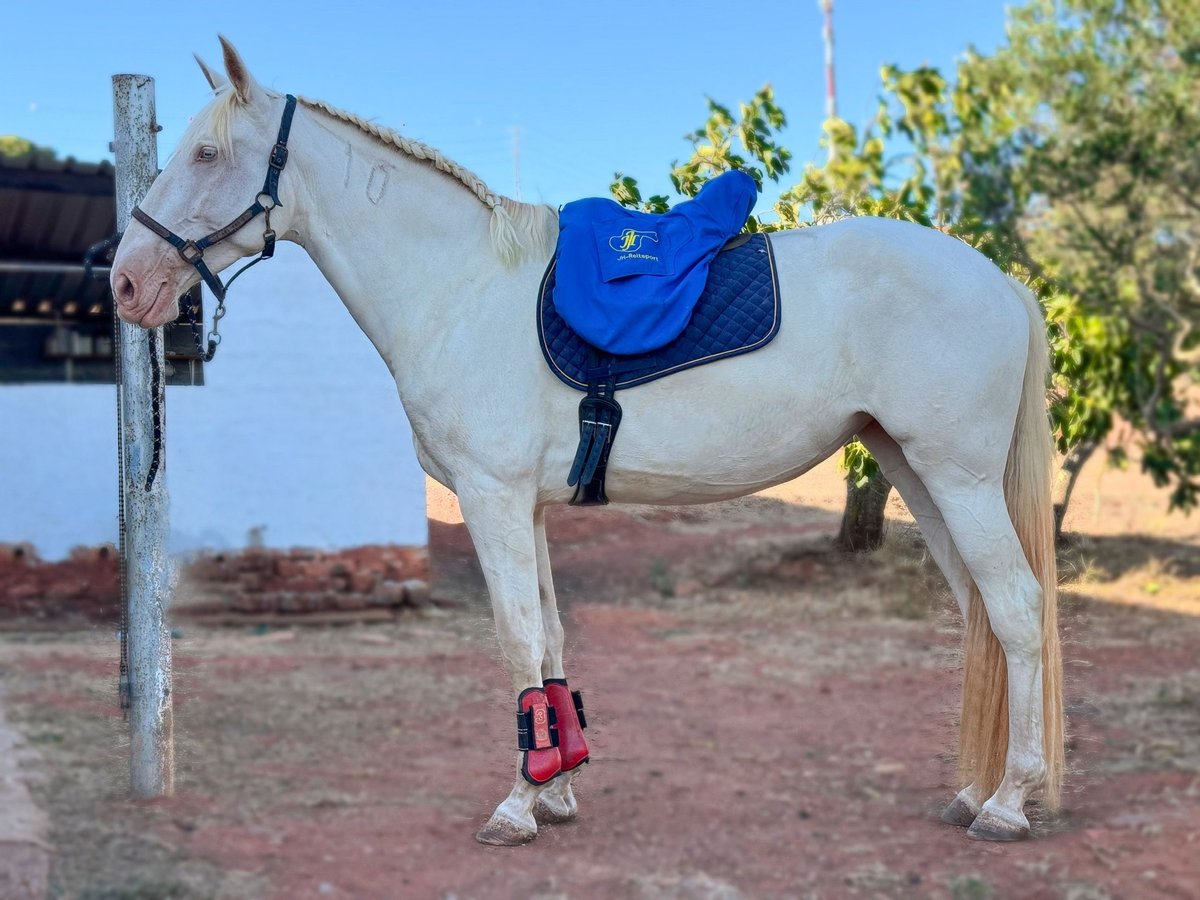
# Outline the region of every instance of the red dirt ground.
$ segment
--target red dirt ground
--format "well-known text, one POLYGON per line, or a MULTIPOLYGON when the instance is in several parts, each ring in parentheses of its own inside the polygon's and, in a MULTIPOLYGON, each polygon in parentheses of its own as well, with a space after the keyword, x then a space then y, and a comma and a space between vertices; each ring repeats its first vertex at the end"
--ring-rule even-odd
POLYGON ((1063 559, 1075 585, 1064 597, 1071 772, 1062 815, 1033 814, 1036 839, 1017 845, 978 844, 936 819, 952 792, 958 617, 910 529, 894 524, 888 547, 872 558, 844 558, 827 546, 837 517, 826 509, 758 498, 702 511, 560 511, 550 527, 561 604, 567 611, 569 675, 586 694, 594 762, 578 778, 579 820, 544 829, 533 844, 513 850, 478 846, 472 836, 512 784, 510 701, 464 527, 434 503, 435 596, 466 601, 442 612, 382 626, 254 632, 186 627, 177 649, 178 796, 148 805, 124 801, 109 642, 80 633, 3 640, 9 715, 46 760, 38 796, 51 812, 59 854, 53 876, 57 896, 117 897, 710 898, 761 897, 1131 898, 1200 897, 1200 540, 1167 530, 1125 543, 1098 530, 1063 559))

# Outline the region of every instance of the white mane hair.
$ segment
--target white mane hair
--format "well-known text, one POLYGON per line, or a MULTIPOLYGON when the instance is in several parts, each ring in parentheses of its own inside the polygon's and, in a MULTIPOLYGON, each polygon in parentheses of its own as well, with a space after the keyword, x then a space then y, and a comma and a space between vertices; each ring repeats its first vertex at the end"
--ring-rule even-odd
MULTIPOLYGON (((527 259, 543 261, 552 253, 558 232, 558 212, 550 205, 523 203, 493 192, 479 176, 448 158, 431 146, 405 137, 396 131, 335 107, 323 101, 298 96, 298 101, 306 107, 350 124, 387 146, 428 164, 458 181, 492 212, 490 230, 493 249, 505 265, 512 267, 527 259)), ((191 122, 179 142, 179 148, 189 147, 203 135, 215 141, 221 153, 232 159, 231 122, 240 103, 235 90, 224 88, 217 92, 215 99, 191 122)))

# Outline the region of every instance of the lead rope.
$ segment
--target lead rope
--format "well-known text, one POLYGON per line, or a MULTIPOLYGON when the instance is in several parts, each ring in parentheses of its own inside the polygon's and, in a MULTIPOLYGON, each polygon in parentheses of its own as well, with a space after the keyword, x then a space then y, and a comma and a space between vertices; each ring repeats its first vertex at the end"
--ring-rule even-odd
POLYGON ((162 461, 163 429, 163 422, 165 393, 163 381, 163 368, 158 359, 157 334, 155 329, 149 329, 147 333, 148 345, 151 367, 151 405, 153 438, 152 455, 145 485, 146 493, 150 492, 162 461))

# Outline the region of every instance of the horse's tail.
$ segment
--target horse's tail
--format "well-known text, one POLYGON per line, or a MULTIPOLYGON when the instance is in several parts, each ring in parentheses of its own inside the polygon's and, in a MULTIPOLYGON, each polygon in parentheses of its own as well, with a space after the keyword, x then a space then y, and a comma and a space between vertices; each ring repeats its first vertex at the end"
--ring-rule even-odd
MULTIPOLYGON (((1061 652, 1057 621, 1057 583, 1051 486, 1054 451, 1046 414, 1045 393, 1049 368, 1049 353, 1042 312, 1033 293, 1016 279, 1011 280, 1026 307, 1029 325, 1028 348, 1021 399, 1006 466, 1004 490, 1008 511, 1029 564, 1042 589, 1042 662, 1045 760, 1044 804, 1053 810, 1059 806, 1065 764, 1061 652)), ((976 782, 984 799, 994 792, 1004 776, 1008 737, 1007 668, 1004 653, 994 633, 978 590, 972 587, 965 642, 963 699, 960 741, 960 764, 965 783, 976 782)))

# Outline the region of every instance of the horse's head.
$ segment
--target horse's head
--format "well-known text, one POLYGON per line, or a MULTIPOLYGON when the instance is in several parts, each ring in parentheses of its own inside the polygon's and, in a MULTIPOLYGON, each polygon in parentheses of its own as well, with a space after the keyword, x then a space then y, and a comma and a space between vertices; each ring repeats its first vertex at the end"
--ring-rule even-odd
MULTIPOLYGON (((187 241, 198 241, 234 221, 256 201, 269 208, 274 202, 261 193, 286 100, 265 90, 254 80, 233 45, 221 37, 227 78, 213 71, 196 57, 216 97, 197 115, 181 139, 174 155, 139 206, 153 223, 187 241)), ((121 239, 111 272, 111 286, 121 319, 147 328, 160 326, 178 317, 178 298, 201 278, 198 269, 186 257, 195 258, 196 247, 179 249, 141 220, 132 220, 121 239)), ((203 248, 202 264, 215 273, 264 248, 265 217, 260 213, 227 236, 203 248)), ((295 213, 286 177, 279 179, 279 206, 270 212, 270 228, 283 235, 295 213)))

